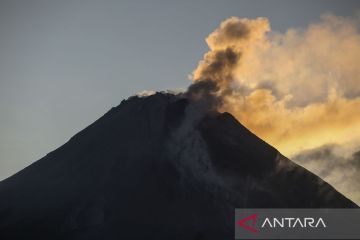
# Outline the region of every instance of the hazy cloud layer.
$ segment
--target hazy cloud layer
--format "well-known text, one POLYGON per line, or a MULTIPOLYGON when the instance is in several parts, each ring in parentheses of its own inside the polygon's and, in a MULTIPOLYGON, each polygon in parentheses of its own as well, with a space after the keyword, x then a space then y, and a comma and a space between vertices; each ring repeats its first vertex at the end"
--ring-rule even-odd
POLYGON ((293 160, 305 167, 313 172, 335 187, 338 190, 358 204, 360 204, 360 177, 359 173, 360 167, 360 147, 351 149, 336 145, 323 145, 325 146, 305 151, 294 157, 293 160))

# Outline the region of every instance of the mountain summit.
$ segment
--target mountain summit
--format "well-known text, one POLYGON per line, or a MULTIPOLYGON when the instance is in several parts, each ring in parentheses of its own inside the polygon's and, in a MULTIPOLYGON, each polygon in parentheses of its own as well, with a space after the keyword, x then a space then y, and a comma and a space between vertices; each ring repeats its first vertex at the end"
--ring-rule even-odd
POLYGON ((233 239, 234 208, 257 208, 269 207, 277 208, 352 208, 357 206, 320 178, 283 156, 275 149, 257 137, 242 125, 230 113, 202 112, 197 109, 198 106, 182 96, 163 93, 158 93, 147 97, 132 97, 124 101, 88 127, 71 138, 67 143, 11 177, 0 182, 0 239, 141 239, 174 240, 233 239))

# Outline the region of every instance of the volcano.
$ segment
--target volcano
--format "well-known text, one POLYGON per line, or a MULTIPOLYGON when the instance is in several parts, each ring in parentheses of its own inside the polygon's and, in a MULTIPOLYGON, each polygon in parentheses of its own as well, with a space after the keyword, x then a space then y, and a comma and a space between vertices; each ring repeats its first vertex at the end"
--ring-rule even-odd
POLYGON ((274 148, 253 134, 236 120, 231 114, 212 111, 199 113, 197 105, 182 96, 165 93, 158 93, 145 97, 131 97, 112 109, 95 122, 74 136, 65 144, 16 174, 0 182, 0 239, 161 239, 184 240, 233 239, 234 229, 234 208, 353 208, 357 206, 320 178, 283 156, 274 148))

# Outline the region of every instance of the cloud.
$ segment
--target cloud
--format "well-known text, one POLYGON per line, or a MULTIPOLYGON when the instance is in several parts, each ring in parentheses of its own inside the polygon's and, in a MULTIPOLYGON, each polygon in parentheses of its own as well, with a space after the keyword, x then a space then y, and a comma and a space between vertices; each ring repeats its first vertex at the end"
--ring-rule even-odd
POLYGON ((136 96, 141 97, 147 97, 155 94, 156 92, 152 90, 144 90, 136 94, 136 96))
POLYGON ((277 148, 284 154, 288 156, 294 155, 305 149, 319 147, 325 144, 333 143, 340 144, 351 141, 360 143, 360 69, 358 65, 360 58, 360 50, 359 17, 346 18, 329 14, 321 16, 321 21, 311 24, 305 29, 290 28, 284 33, 270 32, 270 22, 266 18, 244 19, 233 17, 222 22, 218 29, 209 35, 206 40, 209 50, 192 74, 193 83, 189 88, 187 94, 189 98, 202 103, 203 107, 232 113, 239 121, 256 134, 277 148))
POLYGON ((351 149, 339 145, 332 144, 326 145, 313 149, 305 151, 293 157, 293 160, 313 172, 332 185, 336 187, 336 189, 358 204, 360 204, 360 175, 358 174, 360 170, 360 147, 351 149))

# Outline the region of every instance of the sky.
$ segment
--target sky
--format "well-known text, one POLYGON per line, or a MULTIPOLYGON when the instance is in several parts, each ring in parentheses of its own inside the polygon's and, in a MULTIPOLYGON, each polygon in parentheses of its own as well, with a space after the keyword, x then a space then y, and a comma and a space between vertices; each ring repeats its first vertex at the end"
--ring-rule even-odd
POLYGON ((60 1, 30 0, 0 0, 0 180, 13 174, 65 143, 75 134, 93 122, 114 106, 118 105, 121 100, 144 90, 183 89, 190 85, 189 76, 209 49, 205 41, 206 37, 218 27, 221 22, 232 16, 243 18, 267 17, 273 31, 284 32, 290 28, 305 28, 311 23, 319 21, 321 15, 330 12, 338 16, 352 16, 360 6, 360 1, 333 0, 299 1, 264 1, 154 1, 66 0, 60 1))

